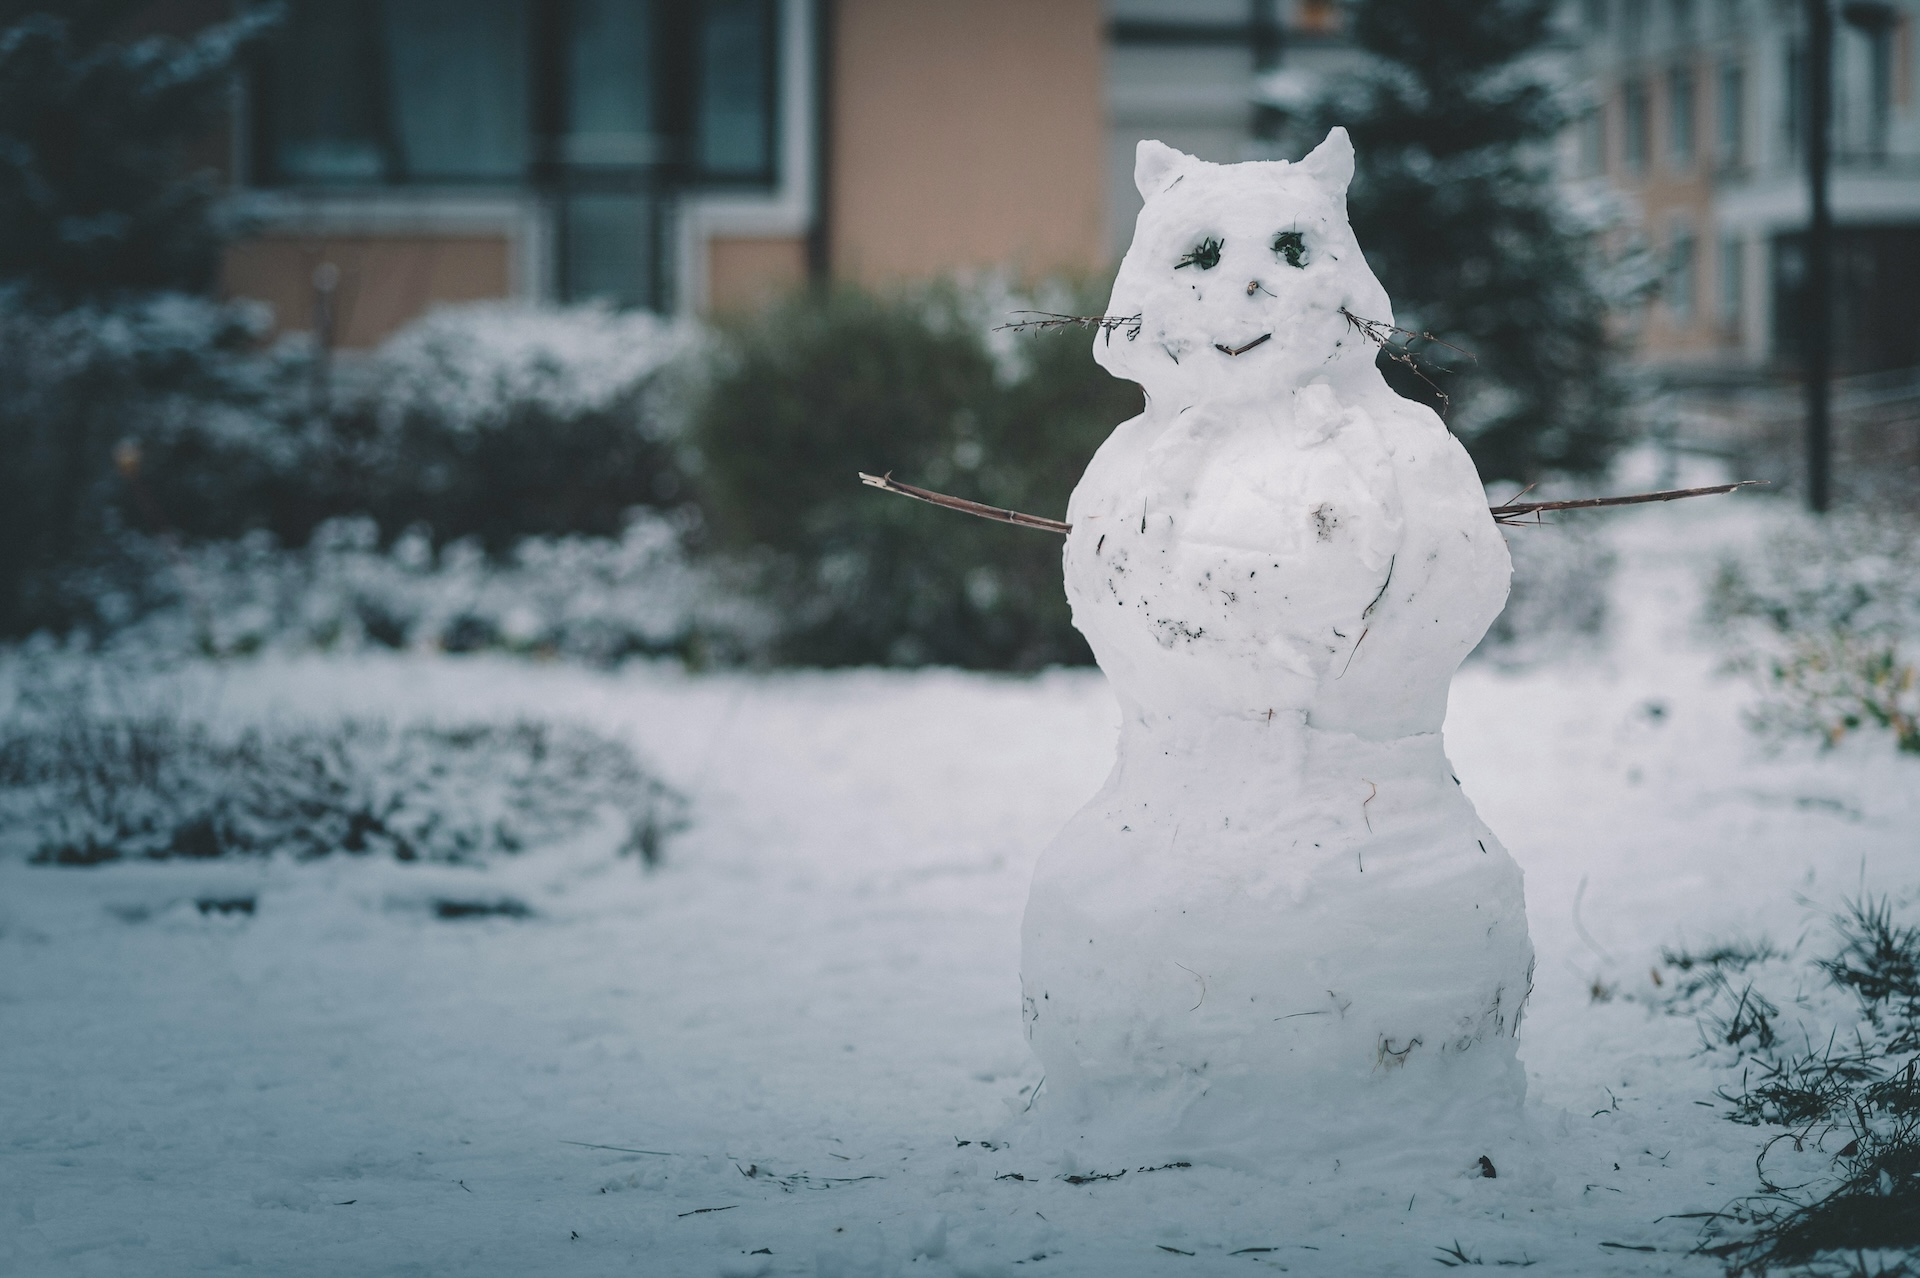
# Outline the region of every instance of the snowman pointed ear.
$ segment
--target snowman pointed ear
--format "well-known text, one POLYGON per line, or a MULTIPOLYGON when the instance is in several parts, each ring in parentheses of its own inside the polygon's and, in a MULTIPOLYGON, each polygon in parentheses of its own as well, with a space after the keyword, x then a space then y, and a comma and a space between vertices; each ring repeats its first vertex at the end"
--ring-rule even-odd
POLYGON ((1299 162, 1299 167, 1322 185, 1344 195, 1354 175, 1355 162, 1354 151, 1346 129, 1337 126, 1331 129, 1325 140, 1299 162))
POLYGON ((1146 139, 1137 144, 1134 177, 1136 187, 1144 200, 1150 198, 1164 189, 1170 176, 1192 162, 1191 157, 1156 140, 1146 139))

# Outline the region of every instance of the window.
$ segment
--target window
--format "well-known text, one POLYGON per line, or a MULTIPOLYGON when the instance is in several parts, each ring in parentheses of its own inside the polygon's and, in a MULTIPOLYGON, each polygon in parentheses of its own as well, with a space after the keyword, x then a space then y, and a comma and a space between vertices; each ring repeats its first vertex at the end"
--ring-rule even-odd
POLYGON ((280 39, 257 75, 257 125, 261 143, 255 166, 258 173, 329 182, 380 180, 390 169, 387 121, 382 108, 385 72, 377 31, 377 14, 372 0, 343 0, 335 6, 302 5, 289 14, 280 39))
POLYGON ((1720 242, 1718 270, 1718 319, 1723 330, 1737 339, 1741 332, 1744 295, 1745 256, 1743 239, 1730 235, 1723 235, 1720 242))
POLYGON ((1724 168, 1736 168, 1744 162, 1745 110, 1745 86, 1743 69, 1739 63, 1728 61, 1719 68, 1716 110, 1718 162, 1724 168))
POLYGON ((772 6, 759 0, 709 0, 700 36, 697 129, 697 163, 702 172, 715 179, 761 180, 771 171, 774 160, 773 47, 772 6))
POLYGON ((1583 176, 1598 176, 1605 172, 1606 146, 1605 113, 1598 109, 1589 109, 1580 118, 1577 126, 1578 130, 1580 171, 1583 176))
POLYGON ((1692 69, 1685 67, 1675 67, 1668 75, 1668 157, 1670 165, 1675 171, 1683 171, 1693 167, 1695 146, 1695 81, 1692 69))
POLYGON ((257 69, 253 86, 255 181, 284 186, 474 185, 538 187, 556 197, 556 267, 563 297, 606 297, 621 304, 662 305, 671 195, 689 186, 767 186, 777 181, 777 0, 382 0, 291 0, 288 21, 257 69))
POLYGON ((1691 323, 1695 310, 1697 244, 1691 228, 1685 221, 1675 220, 1670 231, 1667 267, 1662 287, 1662 296, 1669 314, 1676 325, 1684 326, 1691 323))
POLYGON ((551 177, 566 193, 556 204, 556 272, 562 295, 570 300, 598 300, 625 307, 665 302, 667 211, 659 197, 666 165, 674 158, 660 73, 660 47, 673 37, 647 0, 573 0, 568 7, 558 108, 549 103, 547 126, 558 133, 559 171, 551 177))
POLYGON ((1685 46, 1695 39, 1695 10, 1693 0, 1670 0, 1670 29, 1672 42, 1677 46, 1685 46))
POLYGON ((527 61, 521 54, 529 42, 528 5, 521 0, 411 0, 382 4, 376 33, 386 53, 390 140, 399 174, 418 179, 512 179, 524 170, 531 154, 526 126, 530 96, 527 61))
POLYGON ((661 129, 654 100, 655 30, 651 5, 642 0, 572 0, 566 52, 564 160, 571 164, 587 166, 644 166, 662 162, 661 129))
POLYGON ((265 181, 339 183, 426 181, 512 180, 524 172, 529 159, 528 8, 526 0, 346 0, 294 5, 281 39, 276 41, 259 79, 257 174, 265 181))
MULTIPOLYGON (((1833 316, 1834 372, 1866 373, 1920 366, 1920 227, 1910 225, 1836 226, 1833 245, 1833 316)), ((1774 356, 1790 368, 1804 356, 1807 275, 1804 232, 1790 232, 1772 238, 1772 339, 1774 356)))
POLYGON ((1859 32, 1866 41, 1867 70, 1864 150, 1867 158, 1874 163, 1885 163, 1887 155, 1893 100, 1893 57, 1894 33, 1900 23, 1897 12, 1891 5, 1880 3, 1852 3, 1842 7, 1842 14, 1848 26, 1859 32))
POLYGON ((1623 128, 1622 147, 1624 164, 1629 172, 1640 172, 1646 165, 1648 149, 1648 111, 1647 90, 1644 81, 1637 78, 1626 81, 1622 88, 1623 128))
POLYGON ((1644 42, 1647 23, 1647 0, 1621 0, 1620 13, 1620 40, 1623 54, 1628 57, 1636 57, 1640 52, 1644 42))
POLYGON ((1803 50, 1796 44, 1789 44, 1785 56, 1785 89, 1783 131, 1788 152, 1796 155, 1800 152, 1806 133, 1807 88, 1805 78, 1806 60, 1803 50))

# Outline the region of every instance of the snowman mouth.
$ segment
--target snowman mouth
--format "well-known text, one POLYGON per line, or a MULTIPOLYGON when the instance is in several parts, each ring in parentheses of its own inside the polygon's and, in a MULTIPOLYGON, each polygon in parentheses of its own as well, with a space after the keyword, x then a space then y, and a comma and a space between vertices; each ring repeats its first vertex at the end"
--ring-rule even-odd
POLYGON ((1229 356, 1239 356, 1267 342, 1271 337, 1271 333, 1265 333, 1238 347, 1230 347, 1223 343, 1215 343, 1215 349, 1229 356))

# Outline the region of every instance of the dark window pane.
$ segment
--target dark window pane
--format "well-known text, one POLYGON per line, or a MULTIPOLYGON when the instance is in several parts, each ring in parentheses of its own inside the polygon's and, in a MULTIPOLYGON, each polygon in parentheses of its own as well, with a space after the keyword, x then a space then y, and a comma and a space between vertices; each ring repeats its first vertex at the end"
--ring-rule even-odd
POLYGON ((1695 103, 1695 80, 1689 68, 1676 68, 1669 75, 1669 159, 1675 169, 1684 169, 1691 166, 1693 159, 1695 131, 1694 107, 1695 103))
POLYGON ((385 40, 400 166, 408 178, 519 179, 528 164, 529 28, 526 0, 385 0, 381 30, 385 40))
POLYGON ((1646 84, 1635 78, 1623 86, 1623 160, 1628 170, 1637 172, 1645 166, 1648 148, 1648 108, 1646 84))
POLYGON ((261 156, 267 176, 284 180, 341 181, 375 181, 385 177, 388 161, 385 151, 375 7, 373 0, 347 0, 337 3, 295 5, 279 38, 274 43, 263 86, 263 127, 268 137, 261 156))
POLYGON ((665 240, 664 203, 643 193, 577 193, 567 197, 564 208, 563 293, 567 301, 606 301, 618 306, 665 309, 671 304, 665 293, 659 267, 665 240))
POLYGON ((771 178, 773 166, 774 137, 773 116, 772 9, 768 0, 711 0, 703 6, 699 37, 699 91, 696 158, 702 173, 723 178, 771 178))
MULTIPOLYGON (((1836 227, 1833 242, 1834 364, 1837 373, 1869 373, 1920 365, 1920 226, 1836 227)), ((1804 358, 1807 273, 1804 232, 1774 237, 1772 275, 1775 356, 1791 368, 1804 358)))
POLYGON ((645 166, 661 159, 654 108, 653 39, 654 5, 647 0, 573 0, 569 55, 567 162, 585 165, 645 166))
POLYGON ((1738 64, 1729 63, 1720 68, 1718 113, 1720 162, 1731 167, 1743 161, 1744 114, 1744 88, 1742 68, 1738 64))

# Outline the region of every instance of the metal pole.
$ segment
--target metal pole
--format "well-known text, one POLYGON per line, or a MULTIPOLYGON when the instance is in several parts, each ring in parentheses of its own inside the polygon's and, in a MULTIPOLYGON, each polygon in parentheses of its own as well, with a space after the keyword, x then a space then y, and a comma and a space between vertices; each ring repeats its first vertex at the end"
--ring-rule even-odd
POLYGON ((1832 16, 1827 0, 1806 0, 1808 35, 1806 67, 1807 172, 1811 210, 1807 243, 1806 345, 1805 360, 1807 403, 1806 440, 1809 508, 1818 514, 1828 511, 1831 500, 1831 384, 1833 299, 1832 294, 1832 224, 1829 195, 1832 46, 1832 16))

